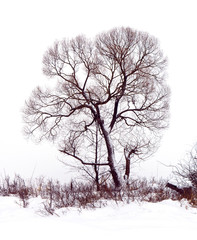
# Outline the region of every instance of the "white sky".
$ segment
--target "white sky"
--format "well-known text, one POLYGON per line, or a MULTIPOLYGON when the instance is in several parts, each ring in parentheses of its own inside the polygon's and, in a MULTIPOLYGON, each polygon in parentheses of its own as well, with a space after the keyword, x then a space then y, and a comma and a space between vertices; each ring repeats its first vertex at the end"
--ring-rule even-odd
POLYGON ((47 48, 52 45, 55 40, 60 40, 65 37, 71 38, 79 34, 83 34, 92 37, 96 34, 114 27, 127 26, 138 30, 145 31, 158 38, 162 48, 169 61, 167 80, 172 92, 171 101, 171 110, 170 127, 166 130, 159 150, 155 156, 144 164, 140 164, 135 170, 145 175, 166 176, 170 173, 170 169, 163 167, 158 161, 168 164, 176 164, 197 141, 197 96, 196 91, 197 85, 196 66, 197 46, 197 18, 195 0, 184 1, 180 0, 101 0, 97 1, 89 0, 31 0, 7 0, 0 2, 0 69, 1 73, 0 116, 0 175, 5 173, 10 174, 18 173, 26 178, 42 175, 65 180, 67 173, 66 169, 57 160, 58 152, 48 143, 37 145, 24 139, 22 132, 23 124, 21 110, 34 87, 38 85, 46 85, 50 82, 42 73, 42 57, 47 48))

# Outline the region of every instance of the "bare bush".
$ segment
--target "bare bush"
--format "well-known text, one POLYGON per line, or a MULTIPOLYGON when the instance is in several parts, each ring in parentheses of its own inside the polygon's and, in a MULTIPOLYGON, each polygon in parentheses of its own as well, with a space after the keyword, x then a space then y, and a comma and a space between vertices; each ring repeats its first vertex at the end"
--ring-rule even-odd
MULTIPOLYGON (((180 200, 184 197, 172 190, 166 188, 167 181, 163 180, 156 181, 155 179, 148 180, 144 178, 145 179, 135 179, 128 181, 120 190, 114 189, 113 183, 109 183, 102 186, 98 192, 97 187, 94 182, 92 184, 88 183, 81 183, 74 181, 68 184, 62 184, 58 181, 49 180, 45 181, 44 178, 40 178, 35 181, 34 184, 27 184, 24 180, 19 177, 15 177, 15 179, 11 180, 6 177, 5 181, 1 182, 0 190, 0 194, 4 196, 9 192, 10 187, 14 182, 14 191, 7 195, 12 196, 18 196, 21 202, 23 207, 27 207, 29 198, 34 197, 40 196, 43 200, 43 209, 40 210, 43 214, 50 215, 56 214, 56 210, 64 208, 69 209, 76 206, 79 210, 85 208, 89 209, 100 208, 105 206, 111 201, 117 204, 121 202, 126 204, 130 203, 134 201, 143 202, 159 202, 168 199, 176 200, 180 200), (6 185, 8 188, 7 190, 6 185)), ((189 202, 194 206, 194 202, 189 202)))
POLYGON ((174 168, 174 173, 177 177, 177 179, 178 183, 183 187, 181 187, 183 190, 183 194, 193 205, 197 205, 197 143, 186 156, 187 157, 176 166, 174 168))
POLYGON ((0 188, 0 195, 4 196, 8 196, 13 195, 18 196, 22 203, 22 205, 24 208, 28 206, 28 202, 30 194, 31 195, 33 195, 32 192, 30 193, 31 188, 27 186, 26 185, 25 181, 18 175, 15 175, 14 179, 12 181, 9 176, 5 176, 5 177, 2 181, 0 188))
POLYGON ((197 145, 195 146, 194 146, 190 152, 186 155, 186 159, 178 164, 175 168, 174 173, 175 175, 179 177, 180 181, 181 179, 183 184, 183 181, 185 185, 190 185, 194 188, 197 189, 197 145))

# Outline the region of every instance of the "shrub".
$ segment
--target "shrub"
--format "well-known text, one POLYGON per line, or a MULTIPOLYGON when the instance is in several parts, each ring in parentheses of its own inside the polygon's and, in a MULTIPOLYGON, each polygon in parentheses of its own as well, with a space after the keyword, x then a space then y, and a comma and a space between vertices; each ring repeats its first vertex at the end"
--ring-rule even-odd
MULTIPOLYGON (((43 200, 43 211, 47 214, 54 214, 56 209, 76 207, 79 209, 86 208, 99 208, 105 206, 109 201, 113 201, 117 204, 121 202, 128 203, 135 201, 142 202, 142 201, 151 202, 159 202, 167 199, 178 200, 183 198, 176 192, 166 187, 167 181, 162 179, 158 180, 153 179, 149 180, 145 178, 141 179, 133 179, 129 181, 119 190, 115 190, 113 186, 109 182, 100 187, 98 191, 95 183, 80 182, 72 181, 68 184, 62 184, 58 181, 50 180, 46 180, 43 178, 35 179, 34 182, 23 180, 20 176, 16 175, 12 181, 9 177, 5 177, 0 184, 0 196, 18 196, 21 201, 23 207, 27 207, 29 198, 40 196, 43 200)), ((196 198, 192 197, 189 201, 191 205, 196 205, 196 198)))

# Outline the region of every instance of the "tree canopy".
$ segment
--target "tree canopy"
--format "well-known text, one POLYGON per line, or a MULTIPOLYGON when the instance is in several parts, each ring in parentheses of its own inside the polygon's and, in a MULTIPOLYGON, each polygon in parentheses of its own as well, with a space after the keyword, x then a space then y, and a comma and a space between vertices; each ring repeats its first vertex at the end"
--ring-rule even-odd
POLYGON ((57 143, 59 150, 66 155, 71 157, 81 164, 87 172, 91 170, 98 174, 98 170, 108 168, 116 187, 120 187, 123 168, 128 179, 130 168, 130 161, 135 157, 140 159, 150 154, 156 146, 161 135, 161 130, 167 127, 169 110, 169 89, 165 80, 166 59, 160 49, 157 39, 146 33, 123 27, 114 29, 97 35, 92 41, 84 36, 78 36, 74 39, 58 41, 45 52, 43 59, 43 71, 46 76, 57 79, 57 86, 52 89, 45 89, 38 87, 34 90, 24 109, 24 117, 26 124, 26 133, 40 140, 45 139, 51 140, 57 143))

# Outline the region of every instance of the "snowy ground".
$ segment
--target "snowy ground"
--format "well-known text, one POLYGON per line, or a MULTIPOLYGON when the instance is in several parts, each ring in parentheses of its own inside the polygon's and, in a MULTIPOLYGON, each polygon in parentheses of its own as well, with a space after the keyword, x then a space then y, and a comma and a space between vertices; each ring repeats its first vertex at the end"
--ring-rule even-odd
POLYGON ((174 240, 190 238, 195 239, 197 232, 197 209, 189 207, 187 203, 168 200, 158 203, 131 203, 127 205, 121 205, 117 206, 114 202, 110 202, 109 206, 94 210, 84 210, 80 211, 76 208, 68 210, 57 210, 57 215, 45 216, 42 211, 42 199, 38 198, 30 199, 30 203, 27 209, 20 207, 20 202, 18 198, 12 197, 0 197, 0 239, 8 240, 12 239, 17 240, 31 239, 35 240, 66 239, 124 239, 124 238, 137 240, 146 239, 174 239, 174 240))

